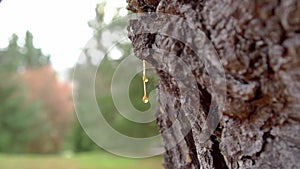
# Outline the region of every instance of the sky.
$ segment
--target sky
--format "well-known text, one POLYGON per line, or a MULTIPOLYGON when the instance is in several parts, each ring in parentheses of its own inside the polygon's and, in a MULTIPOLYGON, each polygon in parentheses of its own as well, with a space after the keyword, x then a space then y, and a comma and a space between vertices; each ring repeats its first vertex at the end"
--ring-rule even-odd
MULTIPOLYGON (((44 54, 50 54, 53 67, 56 71, 61 72, 73 66, 77 61, 80 54, 81 50, 92 36, 93 30, 89 28, 87 23, 95 18, 95 10, 96 4, 104 0, 3 0, 0 4, 0 48, 5 48, 12 34, 15 33, 19 36, 20 43, 22 45, 26 30, 28 30, 34 35, 34 47, 41 48, 44 54)), ((114 13, 115 7, 126 7, 126 0, 108 0, 105 12, 106 16, 105 21, 109 22, 114 13)))

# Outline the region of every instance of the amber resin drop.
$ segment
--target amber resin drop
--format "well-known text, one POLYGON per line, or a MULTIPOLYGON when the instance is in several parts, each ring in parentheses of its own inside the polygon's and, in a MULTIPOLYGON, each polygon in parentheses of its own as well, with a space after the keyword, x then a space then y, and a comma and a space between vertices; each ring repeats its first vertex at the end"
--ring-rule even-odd
POLYGON ((149 101, 148 97, 147 96, 143 96, 142 100, 143 100, 144 103, 148 103, 149 101))

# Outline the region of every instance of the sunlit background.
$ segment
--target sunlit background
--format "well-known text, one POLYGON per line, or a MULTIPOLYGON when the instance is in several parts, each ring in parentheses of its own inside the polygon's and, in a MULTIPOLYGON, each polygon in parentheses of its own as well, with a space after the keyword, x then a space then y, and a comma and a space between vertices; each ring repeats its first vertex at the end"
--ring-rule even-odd
MULTIPOLYGON (((162 168, 162 160, 160 156, 147 159, 129 159, 115 156, 106 152, 94 144, 84 132, 77 119, 74 111, 72 99, 72 72, 81 52, 85 52, 85 44, 92 38, 97 39, 97 48, 105 54, 111 47, 104 44, 103 37, 108 35, 103 35, 100 29, 111 22, 115 18, 127 15, 126 0, 113 0, 109 1, 99 0, 3 0, 0 4, 0 93, 0 169, 7 169, 128 169, 157 169, 162 168)), ((96 79, 97 88, 95 90, 98 103, 102 103, 101 111, 112 127, 124 134, 134 137, 149 137, 158 133, 154 123, 138 125, 123 118, 116 110, 113 104, 110 91, 110 81, 116 65, 131 53, 130 41, 126 41, 112 49, 102 64, 96 79)), ((142 110, 149 108, 140 99, 143 91, 135 89, 142 89, 139 74, 131 81, 130 98, 136 108, 142 110)), ((93 57, 86 53, 86 63, 93 57)), ((127 23, 120 22, 117 26, 125 27, 127 23)), ((152 83, 150 87, 152 91, 156 85, 152 83)), ((90 103, 85 103, 88 112, 90 103)), ((97 66, 91 62, 89 66, 97 66)), ((114 29, 114 26, 108 28, 114 29)))
MULTIPOLYGON (((1 2, 0 15, 1 16, 0 47, 2 48, 6 47, 13 33, 15 33, 20 37, 18 43, 23 46, 26 30, 30 31, 35 37, 33 41, 35 46, 42 49, 45 54, 50 54, 53 67, 55 70, 61 72, 69 68, 73 67, 78 58, 79 54, 87 41, 93 36, 93 30, 86 24, 91 20, 95 18, 95 7, 97 3, 105 2, 102 0, 81 0, 77 1, 71 0, 29 0, 25 1, 17 0, 5 0, 1 2)), ((112 18, 117 14, 117 8, 121 8, 120 15, 127 15, 126 4, 126 0, 114 0, 112 1, 108 1, 104 9, 105 15, 103 22, 107 23, 111 22, 112 18)))

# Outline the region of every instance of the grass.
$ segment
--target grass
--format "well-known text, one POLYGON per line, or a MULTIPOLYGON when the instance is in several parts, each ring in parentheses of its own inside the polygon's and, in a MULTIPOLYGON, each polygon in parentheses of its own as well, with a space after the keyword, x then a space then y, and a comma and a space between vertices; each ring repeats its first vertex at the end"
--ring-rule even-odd
POLYGON ((160 156, 151 158, 143 159, 131 159, 119 157, 113 155, 105 152, 94 152, 88 153, 76 154, 72 156, 68 155, 15 155, 0 154, 0 169, 162 169, 162 159, 160 156))

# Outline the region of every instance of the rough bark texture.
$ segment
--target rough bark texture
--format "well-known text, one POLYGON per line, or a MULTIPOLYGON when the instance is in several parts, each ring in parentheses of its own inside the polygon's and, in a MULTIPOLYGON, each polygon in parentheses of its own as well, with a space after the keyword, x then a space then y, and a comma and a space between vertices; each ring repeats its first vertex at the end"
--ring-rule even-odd
MULTIPOLYGON (((195 26, 203 31, 212 43, 220 57, 226 74, 227 96, 227 104, 219 125, 207 143, 200 144, 199 137, 211 100, 211 95, 204 71, 203 63, 196 59, 190 49, 183 44, 171 38, 158 34, 146 34, 136 35, 129 31, 129 36, 132 41, 136 56, 149 62, 156 66, 161 81, 158 85, 158 101, 160 106, 157 115, 157 123, 166 145, 177 141, 177 136, 183 133, 188 126, 191 119, 188 114, 182 113, 184 109, 191 108, 190 113, 196 118, 196 122, 180 144, 166 152, 164 165, 166 169, 214 168, 218 169, 233 168, 299 168, 300 164, 300 68, 300 0, 241 0, 237 1, 229 0, 130 0, 128 8, 134 12, 152 11, 159 13, 166 13, 180 16, 184 18, 189 18, 195 26), (198 103, 193 103, 180 99, 178 85, 169 74, 161 70, 156 63, 163 63, 171 68, 173 61, 180 57, 191 68, 193 78, 197 80, 198 93, 192 93, 200 96, 198 103), (164 49, 176 53, 176 56, 160 56, 154 54, 146 58, 141 52, 145 47, 164 49), (170 127, 179 115, 182 128, 167 134, 162 132, 170 127), (200 104, 200 110, 194 110, 193 104, 200 104)), ((131 21, 129 26, 131 30, 139 29, 137 22, 131 21)))

